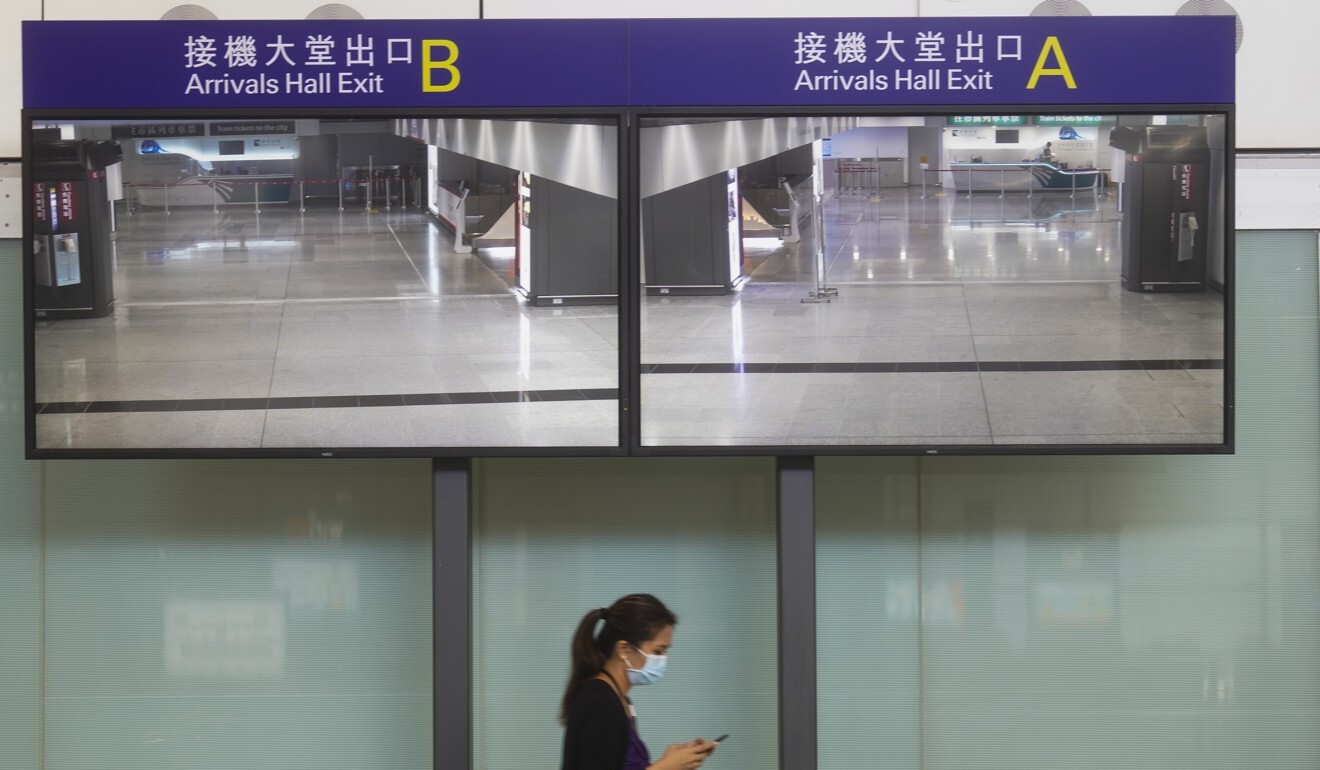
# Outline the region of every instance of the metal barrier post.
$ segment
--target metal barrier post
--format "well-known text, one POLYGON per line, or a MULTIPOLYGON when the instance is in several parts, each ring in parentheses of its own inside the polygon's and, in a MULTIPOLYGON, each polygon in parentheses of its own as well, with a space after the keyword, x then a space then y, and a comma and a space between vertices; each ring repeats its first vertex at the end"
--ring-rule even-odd
POLYGON ((168 184, 164 186, 165 194, 165 214, 167 215, 171 214, 169 203, 170 188, 168 184))
POLYGON ((260 193, 260 186, 254 182, 252 186, 254 195, 254 209, 256 214, 262 213, 259 203, 260 193))
POLYGON ((973 176, 974 170, 969 168, 968 171, 968 192, 967 197, 970 199, 973 193, 973 176))
POLYGON ((342 168, 338 176, 341 177, 336 182, 338 190, 338 211, 344 211, 344 203, 343 196, 345 184, 342 173, 342 168))
POLYGON ((211 187, 213 194, 213 214, 217 216, 219 215, 218 206, 218 191, 216 186, 213 182, 209 186, 211 187))
POLYGON ((365 202, 365 210, 370 213, 371 207, 372 196, 375 179, 374 176, 374 160, 373 156, 369 155, 369 160, 368 173, 366 185, 365 202))
POLYGON ((1007 170, 1001 167, 1001 189, 999 197, 1002 199, 1005 198, 1006 190, 1006 174, 1007 170))
POLYGON ((1070 198, 1076 199, 1076 173, 1069 172, 1071 180, 1071 189, 1070 198))
POLYGON ((799 225, 800 211, 800 204, 792 188, 788 182, 784 181, 782 186, 788 196, 789 204, 789 233, 781 239, 786 243, 796 243, 800 241, 799 225))
POLYGON ((384 181, 385 183, 385 207, 386 211, 390 211, 392 207, 391 201, 392 193, 392 177, 386 176, 384 181))
POLYGON ((1025 170, 1028 177, 1027 182, 1027 196, 1030 200, 1034 195, 1034 189, 1035 179, 1034 174, 1032 171, 1030 166, 1025 170))
POLYGON ((406 210, 407 208, 407 192, 410 180, 406 178, 402 178, 400 186, 401 200, 401 209, 406 210))
POLYGON ((881 196, 880 155, 880 149, 877 145, 875 152, 875 157, 876 157, 874 166, 875 170, 875 198, 879 199, 881 196))
POLYGON ((305 213, 305 182, 300 179, 299 186, 300 213, 305 213))

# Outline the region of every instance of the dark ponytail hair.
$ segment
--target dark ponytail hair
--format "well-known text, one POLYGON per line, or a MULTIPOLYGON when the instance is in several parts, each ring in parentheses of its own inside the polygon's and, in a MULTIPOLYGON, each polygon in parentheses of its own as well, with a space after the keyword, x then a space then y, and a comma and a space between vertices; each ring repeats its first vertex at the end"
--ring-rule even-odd
POLYGON ((609 607, 590 610, 580 621, 571 641, 571 670, 560 711, 561 724, 566 721, 569 704, 578 685, 600 673, 619 640, 637 646, 653 639, 666 627, 677 625, 678 619, 661 601, 651 594, 632 594, 620 598, 609 607), (603 620, 600 631, 596 634, 596 625, 603 620))

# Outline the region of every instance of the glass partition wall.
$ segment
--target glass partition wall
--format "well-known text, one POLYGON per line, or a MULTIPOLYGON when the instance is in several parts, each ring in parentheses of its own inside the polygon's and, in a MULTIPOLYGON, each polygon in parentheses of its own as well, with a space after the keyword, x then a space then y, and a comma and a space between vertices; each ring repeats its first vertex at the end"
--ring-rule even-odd
POLYGON ((563 733, 556 717, 569 673, 570 640, 584 614, 630 593, 652 593, 679 617, 665 675, 657 685, 632 689, 640 734, 656 761, 670 744, 731 734, 710 766, 773 769, 779 767, 777 592, 774 462, 766 458, 484 460, 473 474, 473 768, 559 767, 563 733))
POLYGON ((867 768, 1215 768, 1267 767, 1291 770, 1313 767, 1320 756, 1320 581, 1320 488, 1314 470, 1320 454, 1315 233, 1239 233, 1239 254, 1254 267, 1240 272, 1238 400, 1243 413, 1237 454, 1231 457, 1087 458, 818 458, 816 468, 819 758, 821 770, 867 768))
MULTIPOLYGON (((1234 456, 1135 458, 819 458, 815 465, 816 743, 821 768, 891 767, 1274 768, 1309 770, 1320 753, 1320 656, 1317 599, 1320 390, 1316 306, 1316 235, 1303 232, 1240 234, 1240 252, 1255 268, 1241 276, 1239 402, 1247 416, 1234 456)), ((4 702, 15 714, 37 703, 39 749, 49 762, 95 767, 170 766, 203 760, 293 767, 310 756, 325 765, 424 766, 428 761, 429 639, 427 465, 414 462, 249 463, 81 461, 49 464, 8 505, 7 601, 36 642, 10 641, 41 673, 4 702)), ((581 613, 631 589, 652 590, 669 601, 681 618, 666 682, 638 696, 644 734, 654 748, 692 735, 733 734, 715 760, 729 767, 777 767, 779 661, 774 468, 767 459, 561 459, 480 461, 473 471, 473 767, 556 766, 559 735, 553 712, 566 672, 566 634, 581 613)), ((461 615, 440 613, 434 623, 462 622, 461 615)))

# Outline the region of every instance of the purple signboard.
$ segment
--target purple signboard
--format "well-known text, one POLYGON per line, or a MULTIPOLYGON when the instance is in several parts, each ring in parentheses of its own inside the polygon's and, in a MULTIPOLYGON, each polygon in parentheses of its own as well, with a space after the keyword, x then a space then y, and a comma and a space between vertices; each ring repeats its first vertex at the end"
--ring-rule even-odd
POLYGON ((1067 17, 631 20, 210 21, 192 22, 24 22, 24 105, 33 109, 338 108, 666 106, 1204 104, 1233 102, 1234 25, 1231 17, 1067 17))
POLYGON ((632 26, 631 104, 638 105, 873 105, 1204 104, 1234 102, 1234 25, 1232 17, 1147 17, 856 18, 812 19, 650 20, 632 26))
POLYGON ((626 22, 609 20, 542 21, 404 20, 376 21, 24 22, 24 106, 28 108, 228 108, 514 106, 588 106, 626 103, 626 22))

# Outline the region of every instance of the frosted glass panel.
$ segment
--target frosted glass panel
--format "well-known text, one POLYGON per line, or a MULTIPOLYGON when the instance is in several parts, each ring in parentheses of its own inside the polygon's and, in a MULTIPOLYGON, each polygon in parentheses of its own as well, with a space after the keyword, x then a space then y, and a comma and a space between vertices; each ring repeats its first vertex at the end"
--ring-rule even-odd
POLYGON ((0 239, 0 770, 30 770, 38 765, 40 569, 38 492, 40 464, 23 460, 23 368, 21 276, 22 272, 21 241, 0 239))
POLYGON ((630 592, 650 592, 661 598, 679 617, 667 673, 658 685, 633 690, 641 734, 656 760, 668 744, 695 738, 732 734, 706 767, 724 770, 774 770, 778 764, 775 490, 773 461, 758 459, 639 459, 491 460, 478 463, 474 486, 474 767, 480 770, 558 770, 563 733, 555 718, 568 673, 570 637, 583 614, 630 592))
POLYGON ((431 669, 430 468, 426 461, 90 462, 48 462, 46 482, 46 767, 96 770, 219 768, 427 770, 431 765, 431 669))
POLYGON ((1236 456, 1096 458, 939 458, 920 461, 915 492, 888 461, 821 458, 818 491, 822 768, 893 767, 1025 770, 1041 769, 1311 770, 1320 765, 1320 344, 1317 334, 1317 246, 1315 233, 1252 233, 1238 235, 1237 450, 1236 456), (877 598, 889 593, 895 571, 914 584, 921 627, 905 632, 877 598), (850 642, 878 674, 828 653, 850 642), (851 613, 862 619, 851 626, 828 621, 851 613), (905 706, 913 710, 906 726, 895 714, 905 706))
MULTIPOLYGON (((818 753, 820 770, 909 770, 920 766, 919 720, 920 714, 919 619, 924 604, 919 600, 917 514, 917 459, 817 458, 817 581, 818 753)), ((924 586, 926 590, 948 591, 948 587, 924 586)))

